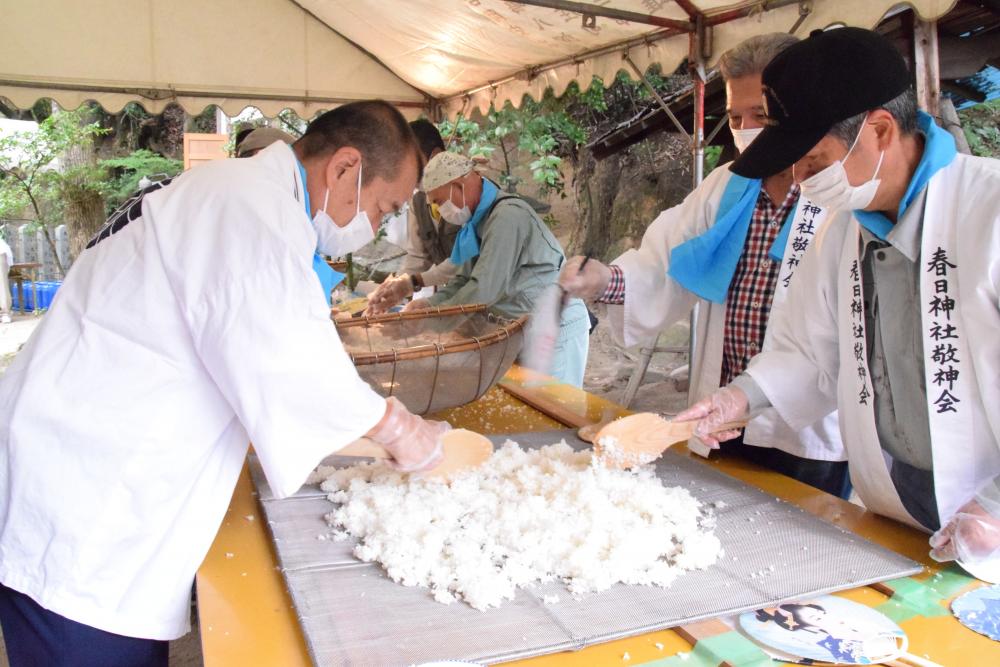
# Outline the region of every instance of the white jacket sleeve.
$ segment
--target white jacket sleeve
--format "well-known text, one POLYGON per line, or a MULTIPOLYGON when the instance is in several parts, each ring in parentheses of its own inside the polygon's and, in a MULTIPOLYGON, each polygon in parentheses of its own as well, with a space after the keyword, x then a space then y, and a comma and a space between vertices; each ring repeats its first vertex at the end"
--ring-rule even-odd
POLYGON ((746 372, 755 382, 787 424, 797 431, 810 426, 837 408, 837 385, 839 369, 838 295, 837 270, 849 222, 846 216, 837 215, 828 220, 823 232, 805 254, 789 289, 787 301, 783 306, 790 316, 769 319, 768 331, 772 346, 751 359, 746 372))
POLYGON ((719 202, 730 174, 727 165, 713 171, 699 187, 689 194, 681 204, 662 212, 647 228, 639 248, 628 250, 612 262, 623 270, 625 281, 625 300, 623 305, 609 305, 608 312, 613 332, 627 346, 652 343, 663 329, 678 321, 688 314, 698 300, 697 296, 683 287, 668 276, 670 253, 674 247, 704 232, 714 223, 719 202))
POLYGON ((369 431, 384 416, 385 402, 359 377, 336 332, 317 277, 310 267, 315 238, 303 211, 292 205, 274 206, 264 193, 258 202, 224 201, 225 215, 206 217, 202 236, 187 243, 181 256, 187 269, 174 278, 197 351, 205 367, 248 434, 276 497, 294 494, 321 459, 369 431), (238 233, 232 231, 221 226, 239 221, 238 233))

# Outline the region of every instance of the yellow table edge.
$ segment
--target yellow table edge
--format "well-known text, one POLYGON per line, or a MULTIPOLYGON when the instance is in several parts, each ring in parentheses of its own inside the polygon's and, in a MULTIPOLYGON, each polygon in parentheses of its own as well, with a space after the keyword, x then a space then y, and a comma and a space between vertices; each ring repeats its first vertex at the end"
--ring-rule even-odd
MULTIPOLYGON (((292 667, 312 665, 248 472, 244 466, 222 526, 197 575, 197 601, 205 667, 247 665, 292 667)), ((941 567, 928 558, 926 535, 783 476, 740 461, 711 459, 705 463, 799 506, 816 515, 919 562, 928 567, 919 578, 933 575, 941 567)), ((933 619, 917 617, 900 624, 910 637, 910 652, 949 665, 1000 664, 1000 645, 963 627, 949 615, 933 619)), ((528 667, 547 667, 607 665, 636 665, 692 650, 690 645, 669 629, 593 646, 579 651, 558 653, 504 664, 528 667)), ((457 427, 488 433, 507 433, 566 428, 562 425, 496 388, 478 402, 439 414, 457 427)), ((527 388, 593 421, 628 413, 623 407, 578 389, 538 376, 514 366, 503 380, 527 388)), ((873 607, 886 601, 886 596, 866 587, 837 594, 873 607)))

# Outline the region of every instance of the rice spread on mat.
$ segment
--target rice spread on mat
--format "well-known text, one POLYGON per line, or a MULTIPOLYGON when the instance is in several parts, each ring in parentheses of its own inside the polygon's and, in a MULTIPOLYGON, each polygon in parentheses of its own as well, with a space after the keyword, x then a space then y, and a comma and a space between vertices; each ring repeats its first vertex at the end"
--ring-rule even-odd
POLYGON ((685 571, 710 567, 722 554, 721 544, 713 533, 715 518, 686 488, 664 487, 651 466, 631 471, 613 470, 592 462, 591 452, 575 452, 564 442, 539 449, 524 450, 509 440, 483 466, 445 481, 401 474, 376 461, 341 469, 321 468, 314 477, 338 507, 326 517, 336 540, 357 539, 354 555, 365 562, 379 562, 392 580, 407 586, 427 587, 438 602, 449 603, 459 598, 480 611, 515 597, 517 588, 559 579, 575 597, 607 589, 617 583, 668 586, 685 571))

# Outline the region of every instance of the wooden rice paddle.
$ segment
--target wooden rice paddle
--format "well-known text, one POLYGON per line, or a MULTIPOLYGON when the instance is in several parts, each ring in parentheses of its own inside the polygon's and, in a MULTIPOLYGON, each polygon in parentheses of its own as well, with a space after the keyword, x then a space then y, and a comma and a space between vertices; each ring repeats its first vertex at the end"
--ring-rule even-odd
MULTIPOLYGON (((493 443, 483 435, 464 429, 455 429, 443 434, 442 439, 444 458, 438 466, 420 474, 431 477, 445 477, 455 472, 476 468, 489 459, 493 452, 493 443)), ((392 455, 380 445, 367 438, 361 438, 334 453, 337 455, 386 459, 391 459, 392 455)))
MULTIPOLYGON (((698 421, 675 422, 668 421, 653 413, 638 413, 601 425, 593 425, 599 428, 589 441, 593 443, 595 456, 608 467, 624 469, 656 460, 667 449, 674 444, 685 441, 693 436, 698 421)), ((744 427, 747 421, 735 421, 721 424, 716 431, 723 431, 744 427)), ((581 428, 578 434, 586 441, 585 434, 581 428)))

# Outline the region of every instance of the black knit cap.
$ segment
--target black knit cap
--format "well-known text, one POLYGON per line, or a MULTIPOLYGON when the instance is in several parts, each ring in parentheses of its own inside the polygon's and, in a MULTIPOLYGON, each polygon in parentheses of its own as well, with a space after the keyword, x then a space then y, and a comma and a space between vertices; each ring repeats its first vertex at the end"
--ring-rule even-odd
POLYGON ((891 42, 873 31, 848 27, 814 32, 806 39, 790 46, 775 57, 762 72, 762 80, 768 125, 730 167, 732 172, 750 178, 762 178, 779 173, 803 157, 840 121, 879 107, 903 93, 911 84, 911 77, 903 57, 891 42))

